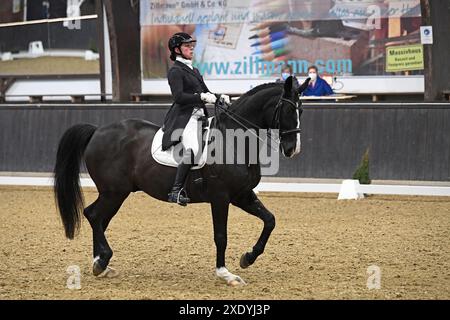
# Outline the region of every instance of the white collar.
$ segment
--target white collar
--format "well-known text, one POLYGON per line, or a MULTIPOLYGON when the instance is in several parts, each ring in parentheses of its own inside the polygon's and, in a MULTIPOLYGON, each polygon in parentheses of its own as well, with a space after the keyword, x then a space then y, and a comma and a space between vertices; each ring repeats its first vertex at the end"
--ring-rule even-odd
POLYGON ((192 60, 185 59, 182 57, 177 55, 176 60, 186 65, 192 70, 193 70, 192 61, 192 60))

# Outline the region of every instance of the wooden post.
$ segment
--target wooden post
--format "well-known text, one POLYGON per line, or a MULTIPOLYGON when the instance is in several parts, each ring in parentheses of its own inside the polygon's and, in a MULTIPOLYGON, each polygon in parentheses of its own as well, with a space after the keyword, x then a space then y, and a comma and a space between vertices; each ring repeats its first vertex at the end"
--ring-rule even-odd
POLYGON ((449 34, 450 28, 450 1, 441 1, 421 0, 422 24, 424 26, 428 25, 433 27, 433 44, 424 45, 424 57, 425 101, 430 101, 443 100, 443 92, 450 87, 450 65, 448 62, 448 54, 450 51, 450 38, 449 34))
POLYGON ((99 55, 100 67, 100 90, 101 94, 100 96, 101 101, 106 101, 106 95, 105 64, 104 31, 104 21, 103 0, 95 0, 95 5, 97 17, 97 38, 99 55))
POLYGON ((15 78, 9 77, 7 78, 1 78, 0 81, 0 96, 1 96, 3 100, 5 100, 6 94, 6 93, 11 86, 13 85, 16 80, 15 78))
POLYGON ((105 6, 108 24, 111 52, 113 101, 118 102, 123 102, 130 101, 130 92, 141 92, 140 41, 139 1, 130 1, 102 0, 105 6))

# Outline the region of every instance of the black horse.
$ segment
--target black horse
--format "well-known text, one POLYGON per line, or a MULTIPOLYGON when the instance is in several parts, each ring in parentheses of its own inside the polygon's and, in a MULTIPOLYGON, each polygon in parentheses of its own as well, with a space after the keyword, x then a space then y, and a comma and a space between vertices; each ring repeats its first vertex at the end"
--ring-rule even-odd
MULTIPOLYGON (((104 235, 109 223, 131 192, 142 191, 159 200, 166 201, 177 169, 159 164, 152 158, 150 149, 153 138, 159 127, 147 121, 130 119, 98 128, 88 124, 78 124, 68 129, 60 140, 54 172, 54 189, 56 201, 65 230, 66 237, 72 240, 80 225, 81 211, 89 222, 93 231, 93 275, 104 276, 113 271, 108 265, 113 253, 104 235), (99 192, 98 198, 85 209, 79 182, 80 167, 83 157, 87 169, 99 192)), ((225 267, 225 252, 227 244, 227 225, 228 211, 230 203, 263 220, 264 226, 261 234, 252 251, 243 254, 239 264, 243 269, 254 263, 258 256, 262 254, 271 233, 275 226, 275 216, 265 208, 253 191, 260 181, 261 175, 261 167, 259 163, 229 164, 213 164, 209 163, 199 170, 203 181, 200 187, 194 180, 192 170, 186 182, 186 189, 192 203, 208 202, 211 204, 214 230, 214 240, 217 248, 216 267, 216 275, 233 285, 244 284, 241 278, 229 272, 225 267)), ((300 151, 300 116, 302 110, 299 106, 299 87, 296 79, 290 76, 285 83, 269 83, 254 88, 245 94, 217 117, 219 130, 232 129, 280 129, 280 149, 286 157, 292 157, 300 151)))

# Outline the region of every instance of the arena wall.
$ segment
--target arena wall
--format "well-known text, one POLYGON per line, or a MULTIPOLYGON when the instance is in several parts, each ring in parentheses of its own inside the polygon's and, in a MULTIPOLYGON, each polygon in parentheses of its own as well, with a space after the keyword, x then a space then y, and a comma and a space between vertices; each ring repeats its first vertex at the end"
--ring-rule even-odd
MULTIPOLYGON (((305 104, 302 119, 302 153, 294 159, 281 159, 278 177, 333 178, 351 178, 360 163, 365 151, 369 148, 370 178, 377 180, 397 180, 450 181, 450 104, 400 103, 338 103, 336 104, 305 104)), ((39 105, 23 104, 0 105, 0 172, 52 172, 58 142, 64 131, 72 125, 83 122, 102 125, 129 118, 145 119, 161 125, 167 110, 168 104, 122 104, 118 105, 104 104, 43 104, 39 105)))

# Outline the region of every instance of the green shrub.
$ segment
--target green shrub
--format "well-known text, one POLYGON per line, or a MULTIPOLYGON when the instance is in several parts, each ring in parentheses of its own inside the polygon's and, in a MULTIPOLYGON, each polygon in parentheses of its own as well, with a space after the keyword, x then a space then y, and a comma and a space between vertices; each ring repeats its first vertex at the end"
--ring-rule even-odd
POLYGON ((367 149, 363 156, 360 166, 357 169, 353 175, 353 179, 358 180, 359 180, 360 184, 370 184, 371 180, 369 174, 369 149, 367 149))
POLYGON ((90 39, 89 42, 89 50, 90 50, 95 53, 98 53, 98 49, 96 41, 95 41, 92 39, 90 39))

